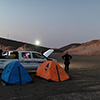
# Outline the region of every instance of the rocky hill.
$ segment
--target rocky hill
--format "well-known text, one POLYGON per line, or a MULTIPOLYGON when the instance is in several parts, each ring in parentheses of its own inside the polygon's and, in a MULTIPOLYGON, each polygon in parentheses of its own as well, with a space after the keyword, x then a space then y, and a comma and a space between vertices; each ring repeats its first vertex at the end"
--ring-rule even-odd
POLYGON ((72 47, 65 51, 64 50, 65 53, 68 52, 71 54, 84 55, 100 55, 100 40, 94 40, 84 43, 83 42, 80 46, 76 47, 72 46, 72 47))
POLYGON ((73 47, 77 47, 81 45, 80 43, 73 43, 71 44, 70 44, 66 46, 59 48, 60 49, 58 50, 63 52, 73 47))
POLYGON ((9 39, 1 38, 0 36, 0 49, 7 50, 33 50, 41 52, 43 52, 49 49, 50 48, 40 46, 36 47, 36 45, 31 44, 19 41, 9 39))
MULTIPOLYGON (((70 54, 83 55, 100 55, 100 40, 93 40, 85 43, 79 44, 81 43, 76 43, 70 44, 61 48, 57 49, 55 47, 55 52, 65 52, 63 53, 69 52, 70 54)), ((40 46, 36 47, 36 45, 31 44, 27 43, 14 40, 7 39, 3 38, 0 38, 0 49, 7 50, 34 50, 40 52, 44 52, 50 48, 40 46)))

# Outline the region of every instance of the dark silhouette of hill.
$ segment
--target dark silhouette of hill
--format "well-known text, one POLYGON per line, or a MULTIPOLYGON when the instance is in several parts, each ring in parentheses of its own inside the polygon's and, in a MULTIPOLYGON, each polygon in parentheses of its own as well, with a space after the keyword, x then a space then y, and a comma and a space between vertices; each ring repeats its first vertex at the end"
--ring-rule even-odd
MULTIPOLYGON (((100 54, 100 40, 93 40, 85 43, 79 44, 81 43, 73 43, 63 47, 56 49, 58 48, 51 48, 55 50, 55 52, 68 52, 72 54, 81 54, 85 55, 83 54, 88 55, 96 55, 100 54)), ((2 38, 0 36, 0 49, 7 50, 32 50, 37 51, 42 53, 49 49, 51 49, 46 47, 40 46, 38 46, 28 43, 14 40, 2 38)))
MULTIPOLYGON (((40 46, 36 47, 36 45, 31 44, 24 42, 14 40, 2 38, 0 36, 0 48, 4 49, 5 50, 34 50, 40 52, 44 52, 49 49, 51 48, 40 46)), ((72 44, 68 45, 58 49, 56 48, 52 48, 56 51, 54 52, 63 52, 67 50, 73 46, 77 47, 78 46, 81 44, 75 43, 72 44)))
POLYGON ((59 48, 58 50, 63 52, 73 47, 77 47, 81 45, 80 43, 74 43, 70 44, 66 46, 59 48))
POLYGON ((31 44, 19 41, 9 39, 1 38, 0 36, 0 43, 1 47, 4 47, 2 48, 7 47, 13 48, 13 50, 15 50, 20 47, 24 46, 25 47, 24 45, 27 45, 27 47, 32 49, 33 50, 41 52, 43 52, 49 49, 50 48, 40 46, 36 47, 36 45, 31 44))

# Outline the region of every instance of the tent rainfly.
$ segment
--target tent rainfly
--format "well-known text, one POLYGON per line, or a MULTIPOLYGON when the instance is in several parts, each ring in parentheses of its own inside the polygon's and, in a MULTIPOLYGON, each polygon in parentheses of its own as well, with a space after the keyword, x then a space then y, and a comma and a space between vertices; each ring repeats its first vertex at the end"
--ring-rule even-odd
POLYGON ((24 84, 28 82, 31 82, 32 80, 32 79, 26 70, 19 62, 15 61, 13 62, 9 62, 11 63, 7 64, 2 73, 1 78, 5 83, 10 84, 24 84))
POLYGON ((53 61, 46 61, 40 65, 37 70, 36 75, 37 76, 38 76, 47 80, 56 81, 57 82, 58 81, 62 81, 70 79, 69 78, 69 77, 63 68, 57 63, 53 61))

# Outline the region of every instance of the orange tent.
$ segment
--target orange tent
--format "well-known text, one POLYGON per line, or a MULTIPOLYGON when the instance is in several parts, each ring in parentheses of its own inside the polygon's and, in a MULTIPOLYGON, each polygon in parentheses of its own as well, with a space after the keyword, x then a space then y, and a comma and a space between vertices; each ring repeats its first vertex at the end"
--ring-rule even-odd
POLYGON ((69 77, 62 67, 60 65, 53 61, 46 61, 40 65, 37 70, 36 75, 47 80, 58 81, 63 81, 69 79, 69 77))

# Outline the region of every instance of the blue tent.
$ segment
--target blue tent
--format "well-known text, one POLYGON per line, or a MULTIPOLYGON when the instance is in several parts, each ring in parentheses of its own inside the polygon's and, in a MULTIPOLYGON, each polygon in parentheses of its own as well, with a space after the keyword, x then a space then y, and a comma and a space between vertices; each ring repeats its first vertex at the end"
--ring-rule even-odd
POLYGON ((1 78, 5 83, 12 84, 24 84, 28 82, 31 82, 32 80, 32 79, 26 70, 19 62, 15 61, 16 62, 11 62, 8 64, 7 64, 2 73, 1 78))

